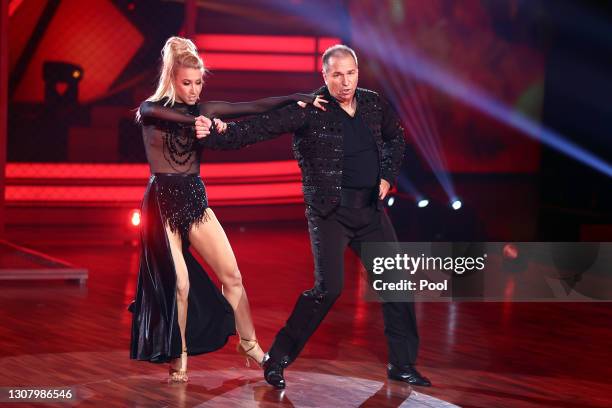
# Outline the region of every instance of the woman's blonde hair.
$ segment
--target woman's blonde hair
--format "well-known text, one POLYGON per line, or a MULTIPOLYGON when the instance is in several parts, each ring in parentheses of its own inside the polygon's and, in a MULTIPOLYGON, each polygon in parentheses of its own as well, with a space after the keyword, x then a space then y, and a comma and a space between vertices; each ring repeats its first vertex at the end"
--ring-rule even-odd
MULTIPOLYGON (((167 40, 161 52, 162 58, 162 65, 160 71, 160 75, 157 87, 153 95, 145 100, 154 102, 167 98, 164 106, 168 105, 173 106, 176 101, 176 91, 174 87, 174 76, 177 70, 182 67, 199 69, 203 76, 206 71, 204 63, 199 54, 195 45, 191 40, 177 36, 173 36, 167 40)), ((140 113, 138 110, 136 116, 138 122, 140 119, 140 113)))

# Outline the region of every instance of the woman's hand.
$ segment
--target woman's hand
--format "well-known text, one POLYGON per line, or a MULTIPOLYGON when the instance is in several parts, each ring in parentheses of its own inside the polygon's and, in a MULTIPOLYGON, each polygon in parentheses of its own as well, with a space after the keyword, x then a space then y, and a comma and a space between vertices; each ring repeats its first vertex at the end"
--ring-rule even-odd
POLYGON ((298 102, 297 102, 300 107, 305 108, 310 102, 314 106, 321 110, 326 111, 324 104, 328 104, 328 101, 324 99, 322 95, 313 95, 315 96, 308 94, 298 94, 298 102))
POLYGON ((227 127, 227 123, 226 123, 221 120, 217 118, 216 117, 213 121, 216 128, 219 133, 223 133, 226 131, 227 127))

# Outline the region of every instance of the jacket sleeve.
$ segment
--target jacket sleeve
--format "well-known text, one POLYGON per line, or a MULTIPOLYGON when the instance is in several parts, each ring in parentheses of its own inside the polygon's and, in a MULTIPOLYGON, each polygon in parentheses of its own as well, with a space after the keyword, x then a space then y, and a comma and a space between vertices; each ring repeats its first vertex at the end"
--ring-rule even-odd
POLYGON ((404 130, 395 111, 388 101, 380 97, 382 108, 382 125, 381 129, 383 142, 382 155, 382 172, 381 177, 387 181, 392 185, 394 185, 398 176, 404 155, 405 145, 404 130))
POLYGON ((223 150, 238 149, 259 142, 271 139, 287 133, 292 133, 307 125, 308 113, 311 109, 317 109, 310 105, 305 108, 301 108, 296 103, 279 109, 247 119, 235 122, 229 122, 226 131, 222 133, 217 132, 215 126, 211 127, 211 133, 206 138, 199 139, 202 147, 218 150, 223 150))

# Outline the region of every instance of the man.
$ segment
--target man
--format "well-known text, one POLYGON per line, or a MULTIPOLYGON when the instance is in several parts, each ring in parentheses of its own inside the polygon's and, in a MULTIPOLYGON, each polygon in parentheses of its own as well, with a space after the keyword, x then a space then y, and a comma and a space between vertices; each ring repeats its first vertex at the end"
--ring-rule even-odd
MULTIPOLYGON (((294 133, 293 150, 302 172, 303 189, 311 243, 315 264, 315 283, 313 288, 302 293, 284 327, 279 331, 263 365, 265 380, 279 390, 285 387, 284 370, 298 355, 341 293, 344 273, 344 252, 347 246, 360 255, 362 242, 397 242, 395 231, 381 205, 398 174, 404 151, 404 131, 395 113, 386 101, 373 91, 357 88, 358 78, 357 58, 353 50, 343 45, 336 45, 325 51, 322 58, 325 86, 315 92, 330 101, 325 111, 309 107, 302 109, 293 105, 247 120, 229 124, 224 135, 213 132, 204 143, 217 148, 236 148, 285 133, 294 133)), ((418 345, 417 328, 413 302, 387 302, 382 304, 385 330, 389 352, 388 377, 414 385, 431 386, 431 382, 415 369, 418 345)), ((205 128, 204 124, 198 124, 198 138, 205 128)))

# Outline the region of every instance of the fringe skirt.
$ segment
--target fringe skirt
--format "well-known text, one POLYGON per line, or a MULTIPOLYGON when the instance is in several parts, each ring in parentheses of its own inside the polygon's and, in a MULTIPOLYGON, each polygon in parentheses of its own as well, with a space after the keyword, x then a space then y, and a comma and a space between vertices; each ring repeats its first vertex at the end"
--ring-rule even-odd
POLYGON ((185 338, 189 355, 196 355, 217 350, 225 345, 230 335, 235 334, 235 322, 232 308, 201 266, 189 251, 188 231, 193 224, 206 221, 207 198, 204 185, 199 175, 167 174, 153 174, 150 179, 142 202, 141 251, 136 298, 130 307, 133 314, 130 358, 158 363, 164 363, 181 355, 181 337, 178 324, 176 294, 176 272, 165 228, 167 223, 172 231, 180 233, 183 245, 182 252, 188 271, 190 286, 188 298, 187 321, 185 338))

